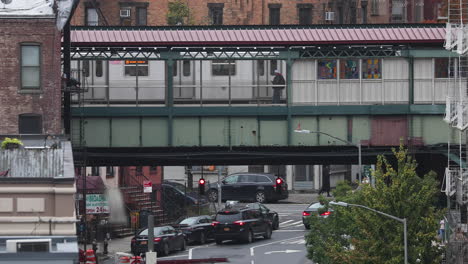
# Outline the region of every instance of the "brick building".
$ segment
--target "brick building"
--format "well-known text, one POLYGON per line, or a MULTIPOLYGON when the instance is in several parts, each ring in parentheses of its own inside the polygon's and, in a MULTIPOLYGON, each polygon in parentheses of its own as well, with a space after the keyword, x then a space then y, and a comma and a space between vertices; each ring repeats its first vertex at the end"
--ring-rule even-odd
POLYGON ((305 0, 301 1, 279 0, 150 0, 83 0, 76 11, 72 23, 76 25, 145 26, 158 26, 167 25, 167 15, 169 11, 169 3, 179 2, 181 6, 187 8, 184 18, 180 20, 174 20, 174 24, 198 25, 242 25, 299 24, 380 23, 414 23, 426 21, 435 21, 439 15, 443 0, 305 0))
POLYGON ((56 28, 55 14, 38 13, 34 15, 11 14, 5 10, 4 14, 0 9, 0 114, 1 118, 0 127, 0 134, 61 134, 61 64, 60 43, 61 34, 56 28))

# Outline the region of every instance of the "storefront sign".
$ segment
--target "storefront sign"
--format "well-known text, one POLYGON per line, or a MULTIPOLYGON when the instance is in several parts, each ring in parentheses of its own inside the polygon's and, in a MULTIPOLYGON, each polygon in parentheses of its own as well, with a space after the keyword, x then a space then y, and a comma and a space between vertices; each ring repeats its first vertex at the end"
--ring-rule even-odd
POLYGON ((86 197, 86 213, 89 214, 107 214, 110 212, 108 202, 104 194, 87 194, 86 197))

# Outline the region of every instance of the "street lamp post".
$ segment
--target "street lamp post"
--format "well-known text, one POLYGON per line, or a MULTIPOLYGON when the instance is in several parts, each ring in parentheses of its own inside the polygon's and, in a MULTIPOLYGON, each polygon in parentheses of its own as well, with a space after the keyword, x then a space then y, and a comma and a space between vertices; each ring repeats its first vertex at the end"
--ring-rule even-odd
POLYGON ((358 207, 366 209, 385 216, 400 222, 403 223, 404 227, 404 264, 408 264, 407 235, 407 222, 406 218, 399 218, 371 208, 362 205, 356 204, 351 204, 343 202, 334 202, 332 201, 328 203, 331 205, 335 205, 347 207, 349 206, 354 207, 358 207))
POLYGON ((302 129, 297 129, 293 132, 300 133, 309 134, 314 133, 319 134, 323 134, 343 142, 349 145, 350 145, 354 146, 358 148, 358 167, 359 167, 358 171, 358 175, 359 183, 362 183, 362 179, 361 175, 362 171, 362 161, 361 148, 361 144, 359 143, 355 144, 351 142, 334 136, 324 132, 318 131, 313 131, 302 129))

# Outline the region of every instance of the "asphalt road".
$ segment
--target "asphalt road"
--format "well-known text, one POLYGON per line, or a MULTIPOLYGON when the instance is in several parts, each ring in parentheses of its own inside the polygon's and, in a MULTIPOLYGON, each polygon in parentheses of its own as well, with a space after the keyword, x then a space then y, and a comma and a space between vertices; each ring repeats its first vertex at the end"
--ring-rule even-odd
MULTIPOLYGON (((162 260, 175 259, 190 259, 213 258, 228 258, 229 263, 246 264, 281 264, 285 263, 290 264, 309 264, 313 263, 306 258, 307 253, 306 250, 304 237, 307 231, 302 224, 302 212, 306 205, 298 204, 266 204, 270 209, 278 212, 280 219, 280 229, 273 232, 271 239, 266 240, 262 238, 257 238, 252 244, 247 244, 234 241, 226 241, 221 245, 216 245, 213 241, 204 245, 195 245, 187 247, 187 251, 171 253, 169 256, 158 258, 162 260)), ((102 263, 111 264, 115 263, 112 258, 102 263)))

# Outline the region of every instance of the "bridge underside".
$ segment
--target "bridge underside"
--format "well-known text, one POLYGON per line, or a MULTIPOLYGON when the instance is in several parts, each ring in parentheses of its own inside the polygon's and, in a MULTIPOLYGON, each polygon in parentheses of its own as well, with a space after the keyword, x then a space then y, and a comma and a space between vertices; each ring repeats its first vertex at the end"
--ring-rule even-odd
MULTIPOLYGON (((249 165, 272 164, 278 165, 305 164, 358 164, 358 147, 344 146, 324 146, 320 147, 234 147, 230 148, 220 147, 182 147, 160 148, 74 148, 75 163, 80 164, 85 162, 87 166, 171 166, 196 165, 249 165)), ((440 145, 435 146, 413 147, 408 150, 417 158, 425 159, 435 157, 447 160, 445 154, 447 147, 440 145)), ((368 147, 362 146, 362 164, 376 164, 378 154, 392 157, 392 147, 368 147)))

